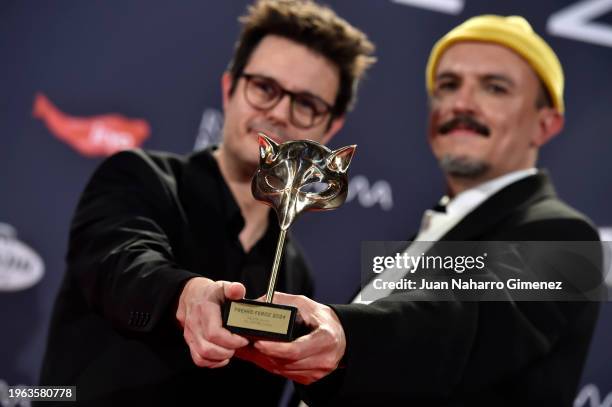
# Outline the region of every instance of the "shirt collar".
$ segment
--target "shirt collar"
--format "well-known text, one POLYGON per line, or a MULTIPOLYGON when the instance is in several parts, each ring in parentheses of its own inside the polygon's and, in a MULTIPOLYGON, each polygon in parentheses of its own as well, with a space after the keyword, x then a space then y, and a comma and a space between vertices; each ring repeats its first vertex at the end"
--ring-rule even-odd
POLYGON ((508 173, 496 178, 483 183, 477 186, 464 191, 459 194, 452 199, 445 196, 442 201, 446 200, 448 202, 446 206, 446 213, 455 216, 463 216, 470 212, 494 194, 507 186, 522 179, 537 173, 537 168, 529 168, 508 173))
MULTIPOLYGON (((214 156, 214 152, 218 149, 218 145, 212 145, 192 155, 197 159, 198 163, 208 169, 208 173, 213 175, 210 179, 211 185, 206 190, 207 196, 207 200, 214 201, 217 214, 222 220, 232 235, 238 236, 244 227, 245 222, 237 202, 220 170, 217 159, 214 156), (217 197, 214 200, 211 196, 217 197)), ((274 247, 276 243, 280 230, 278 219, 275 210, 270 210, 268 216, 268 226, 264 235, 255 246, 262 244, 274 247)), ((204 180, 200 180, 201 185, 204 180)))

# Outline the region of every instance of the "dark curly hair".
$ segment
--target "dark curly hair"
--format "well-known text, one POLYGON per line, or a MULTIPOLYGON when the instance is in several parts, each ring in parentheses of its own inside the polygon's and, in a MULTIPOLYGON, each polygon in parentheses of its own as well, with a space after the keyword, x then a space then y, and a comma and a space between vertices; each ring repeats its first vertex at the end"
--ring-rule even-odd
POLYGON ((232 78, 231 94, 234 92, 237 82, 253 51, 262 39, 267 35, 277 35, 299 43, 324 56, 338 67, 340 80, 338 93, 332 111, 334 116, 341 116, 355 104, 357 87, 365 72, 376 60, 372 55, 375 48, 364 33, 341 18, 331 9, 309 0, 260 0, 248 7, 247 13, 239 18, 242 25, 242 31, 236 44, 234 54, 228 68, 232 78))

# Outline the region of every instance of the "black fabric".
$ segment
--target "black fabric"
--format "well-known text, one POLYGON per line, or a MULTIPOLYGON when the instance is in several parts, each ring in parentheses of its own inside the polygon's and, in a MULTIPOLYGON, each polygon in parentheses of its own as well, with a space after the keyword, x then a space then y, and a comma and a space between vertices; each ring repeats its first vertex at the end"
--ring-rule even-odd
MULTIPOLYGON (((387 297, 369 304, 332 305, 345 330, 347 344, 344 367, 310 386, 300 386, 303 396, 310 406, 339 405, 492 406, 572 406, 599 309, 598 302, 503 302, 411 301, 414 292, 396 292, 387 297)), ((598 233, 588 219, 558 199, 546 173, 539 173, 509 185, 483 203, 446 234, 441 240, 508 241, 599 241, 598 233)), ((567 271, 598 273, 600 269, 567 271)))
MULTIPOLYGON (((216 280, 241 281, 246 285, 248 298, 256 298, 265 293, 279 230, 277 221, 272 210, 268 230, 249 252, 245 253, 238 238, 244 222, 239 209, 217 166, 210 149, 186 157, 134 150, 111 156, 97 169, 82 196, 72 222, 66 272, 54 308, 40 382, 45 385, 76 385, 79 404, 112 406, 131 405, 227 405, 276 405, 281 395, 285 380, 239 360, 233 360, 228 367, 217 369, 198 368, 194 365, 175 318, 178 297, 185 282, 191 277, 203 276, 216 280)), ((312 295, 312 284, 304 259, 288 236, 277 289, 297 294, 312 295)))

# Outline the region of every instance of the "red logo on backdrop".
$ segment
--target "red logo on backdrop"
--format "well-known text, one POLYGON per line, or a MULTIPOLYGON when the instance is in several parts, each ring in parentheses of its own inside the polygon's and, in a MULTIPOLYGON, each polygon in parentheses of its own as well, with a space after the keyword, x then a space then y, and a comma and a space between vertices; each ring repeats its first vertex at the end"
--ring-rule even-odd
POLYGON ((79 153, 88 157, 108 156, 120 151, 140 146, 149 135, 151 126, 143 119, 130 119, 116 113, 87 117, 74 117, 61 112, 43 93, 38 93, 35 98, 33 110, 33 116, 42 120, 50 131, 59 139, 76 149, 79 153))

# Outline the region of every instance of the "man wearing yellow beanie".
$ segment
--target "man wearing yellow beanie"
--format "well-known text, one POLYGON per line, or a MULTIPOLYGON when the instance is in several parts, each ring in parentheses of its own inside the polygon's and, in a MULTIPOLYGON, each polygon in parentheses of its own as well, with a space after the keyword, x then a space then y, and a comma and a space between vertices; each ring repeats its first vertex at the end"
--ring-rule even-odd
POLYGON ((536 34, 524 18, 516 16, 504 17, 492 15, 484 15, 470 19, 449 32, 434 45, 426 69, 426 84, 431 102, 431 115, 429 139, 433 151, 446 175, 451 196, 484 182, 518 170, 525 170, 535 167, 538 149, 562 130, 564 109, 563 94, 564 78, 562 68, 554 52, 542 38, 536 34))
MULTIPOLYGON (((598 302, 519 301, 506 289, 507 301, 496 302, 447 300, 423 290, 377 290, 373 282, 362 289, 353 304, 327 306, 302 297, 277 293, 279 303, 297 305, 304 320, 314 331, 290 344, 255 343, 255 350, 241 355, 267 369, 306 385, 301 388, 309 405, 504 406, 572 406, 598 312, 598 302)), ((522 17, 477 16, 456 27, 435 44, 427 65, 426 80, 431 112, 428 139, 448 183, 448 197, 444 197, 445 212, 427 211, 416 239, 423 242, 452 241, 599 241, 598 235, 590 220, 558 199, 546 172, 535 169, 539 148, 562 130, 564 120, 563 73, 555 53, 522 17)), ((525 277, 532 266, 544 275, 554 272, 564 276, 598 275, 600 258, 596 253, 591 264, 577 267, 560 255, 527 257, 520 251, 508 254, 519 259, 519 267, 510 268, 507 263, 489 263, 491 274, 501 280, 504 273, 525 277)), ((543 246, 557 254, 559 247, 555 243, 543 246)), ((396 280, 407 275, 392 269, 396 280)), ((410 253, 414 244, 403 253, 410 253)))

